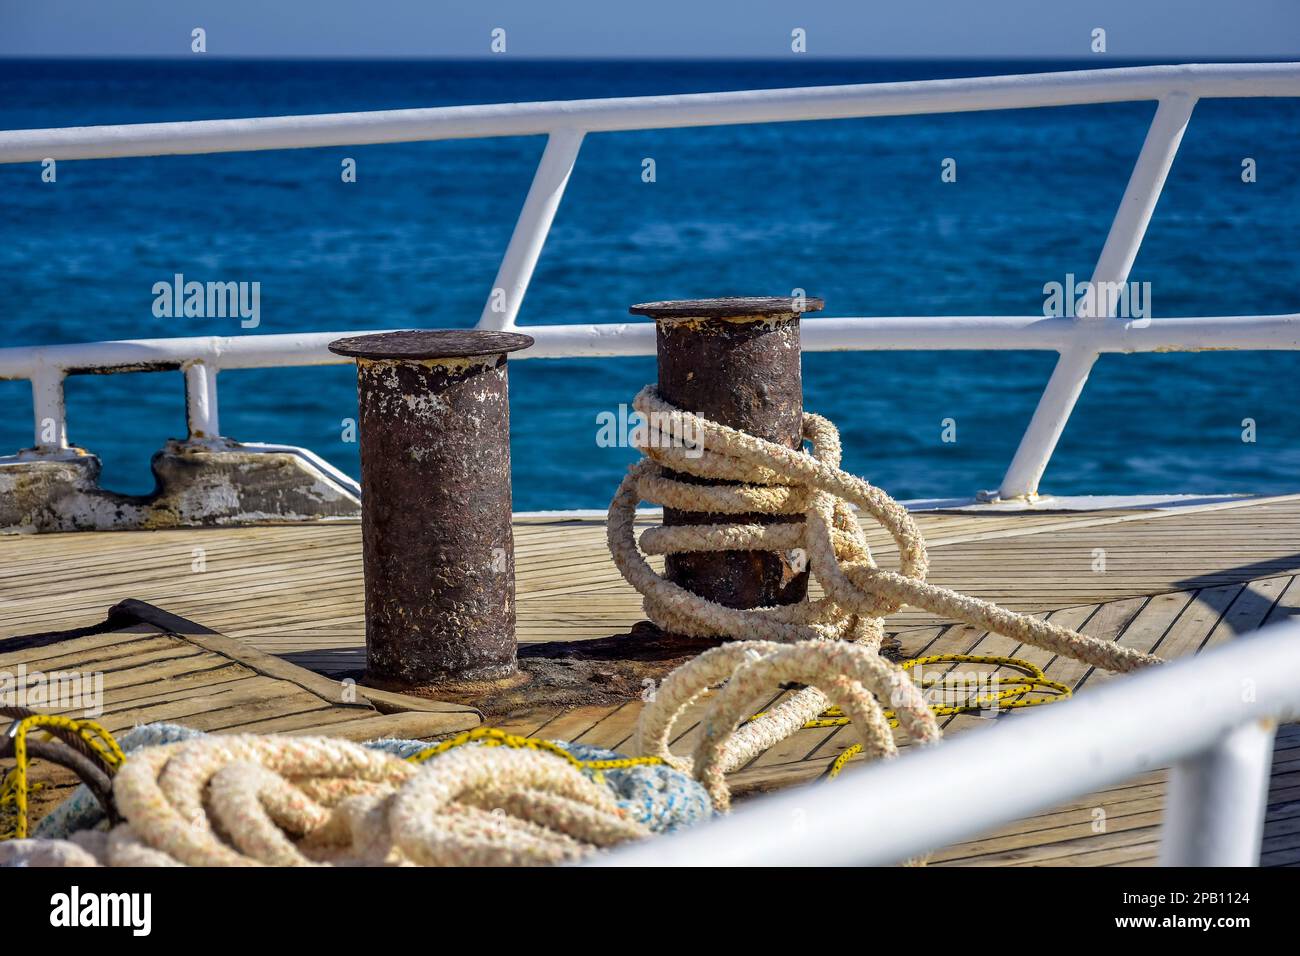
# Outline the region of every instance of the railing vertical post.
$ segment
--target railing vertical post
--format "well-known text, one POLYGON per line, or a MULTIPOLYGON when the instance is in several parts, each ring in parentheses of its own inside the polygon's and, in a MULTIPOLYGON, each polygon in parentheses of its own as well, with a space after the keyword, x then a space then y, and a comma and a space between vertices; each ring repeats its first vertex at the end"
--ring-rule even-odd
MULTIPOLYGON (((1108 289, 1106 284, 1126 282, 1197 99, 1185 93, 1171 93, 1161 99, 1091 278, 1095 289, 1108 289)), ((1116 304, 1109 295, 1097 295, 1098 315, 1076 319, 1078 344, 1063 350, 996 495, 1003 500, 1035 496, 1042 476, 1099 353, 1089 342, 1092 324, 1113 320, 1116 304)))
POLYGON ((1031 497, 1037 494, 1039 483, 1073 409, 1086 383, 1090 371, 1098 356, 1097 352, 1081 344, 1062 351, 1020 443, 996 494, 1002 500, 1031 497))
POLYGON ((39 454, 57 454, 68 449, 64 387, 64 374, 61 369, 42 367, 31 376, 33 399, 34 427, 34 447, 39 454))
MULTIPOLYGON (((1196 99, 1188 94, 1174 92, 1161 99, 1092 276, 1092 282, 1126 282, 1196 103, 1196 99)), ((1100 314, 1102 318, 1114 316, 1114 302, 1100 314)))
POLYGON ((193 441, 214 439, 220 436, 219 416, 217 394, 216 369, 199 359, 184 365, 188 440, 193 441))
POLYGON ((1176 764, 1170 773, 1161 838, 1160 864, 1170 866, 1258 866, 1269 785, 1275 725, 1271 722, 1249 722, 1226 735, 1219 743, 1193 757, 1176 764))
POLYGON ((508 330, 514 327, 520 307, 570 176, 584 136, 584 130, 563 129, 551 132, 477 327, 486 330, 508 330))

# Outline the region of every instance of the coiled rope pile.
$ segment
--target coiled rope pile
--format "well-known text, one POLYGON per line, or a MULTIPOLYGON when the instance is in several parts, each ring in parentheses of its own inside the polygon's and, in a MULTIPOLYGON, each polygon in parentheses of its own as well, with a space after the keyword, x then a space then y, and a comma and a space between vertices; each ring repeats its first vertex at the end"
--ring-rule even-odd
MULTIPOLYGON (((482 728, 430 745, 418 741, 382 740, 364 746, 332 738, 270 735, 209 736, 170 725, 151 725, 129 732, 139 740, 170 739, 174 742, 140 747, 116 765, 109 821, 126 820, 107 829, 91 826, 96 816, 77 794, 42 824, 42 831, 73 830, 58 837, 0 842, 0 865, 124 866, 361 865, 537 865, 570 862, 599 850, 694 822, 711 811, 700 787, 651 757, 639 759, 482 728), (613 784, 605 775, 624 774, 613 784)), ((59 729, 86 739, 113 739, 94 722, 60 719, 59 729)))
POLYGON ((1111 671, 1126 672, 1161 662, 1158 658, 926 582, 927 556, 923 538, 908 511, 879 488, 840 469, 841 447, 838 430, 823 416, 804 414, 802 434, 812 451, 784 447, 674 407, 647 385, 632 403, 645 420, 637 445, 647 457, 630 467, 610 507, 606 537, 619 572, 643 595, 645 614, 663 630, 697 637, 720 636, 739 641, 707 652, 672 673, 642 714, 638 734, 641 751, 695 772, 720 809, 729 805, 724 775, 814 720, 833 703, 847 714, 868 756, 891 756, 897 751, 882 701, 917 743, 938 741, 940 729, 920 687, 881 655, 883 617, 909 605, 1111 671), (726 607, 668 581, 652 569, 645 555, 732 550, 789 551, 800 548, 825 596, 788 605, 746 610, 726 607), (722 516, 758 513, 791 519, 771 524, 729 522, 646 529, 637 543, 634 526, 637 506, 642 500, 681 510, 722 516), (672 725, 685 707, 725 680, 702 720, 702 735, 691 761, 672 756, 667 746, 672 725), (874 518, 898 544, 900 565, 898 573, 877 567, 853 508, 874 518), (809 685, 774 708, 741 725, 745 716, 788 681, 809 685), (674 479, 671 472, 736 484, 703 486, 674 479))

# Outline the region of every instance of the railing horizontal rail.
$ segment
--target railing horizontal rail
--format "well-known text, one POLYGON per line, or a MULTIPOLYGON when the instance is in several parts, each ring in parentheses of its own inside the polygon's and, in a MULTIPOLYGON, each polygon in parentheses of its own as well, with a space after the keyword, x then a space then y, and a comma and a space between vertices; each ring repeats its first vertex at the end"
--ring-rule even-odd
MULTIPOLYGON (((895 350, 1059 350, 1083 338, 1098 352, 1128 352, 1218 350, 1300 350, 1300 314, 1285 315, 1164 318, 1143 322, 1007 316, 935 317, 847 317, 807 319, 801 332, 805 351, 895 350)), ((43 346, 0 348, 0 379, 28 379, 41 369, 69 374, 169 370, 200 361, 215 370, 249 368, 346 364, 351 361, 327 351, 327 344, 337 338, 360 333, 350 330, 259 335, 161 338, 43 346)), ((599 324, 529 325, 527 331, 537 342, 511 359, 634 356, 655 354, 654 326, 649 321, 599 324)))
POLYGON ((601 857, 597 865, 809 865, 889 864, 966 839, 1034 813, 1163 766, 1176 765, 1166 808, 1164 862, 1209 865, 1249 865, 1258 861, 1274 720, 1293 719, 1300 709, 1300 624, 1287 622, 1241 638, 1222 648, 1123 678, 1049 708, 851 772, 829 782, 757 798, 728 817, 601 857), (1034 772, 1015 774, 1009 787, 1008 768, 1032 767, 1034 772), (1199 780, 1201 787, 1183 786, 1188 779, 1199 780))
POLYGON ((1300 96, 1300 75, 1295 64, 1196 64, 822 87, 562 101, 73 128, 16 130, 0 133, 0 163, 39 162, 44 159, 85 159, 323 147, 465 138, 547 134, 563 128, 593 132, 1063 106, 1158 99, 1175 90, 1195 98, 1254 96, 1300 96))

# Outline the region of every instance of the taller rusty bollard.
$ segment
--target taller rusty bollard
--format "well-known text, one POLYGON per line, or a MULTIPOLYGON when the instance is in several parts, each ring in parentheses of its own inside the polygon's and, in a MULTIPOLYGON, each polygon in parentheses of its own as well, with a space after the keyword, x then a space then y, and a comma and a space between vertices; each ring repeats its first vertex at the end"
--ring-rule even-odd
POLYGON ((408 689, 501 680, 516 674, 515 612, 507 353, 533 345, 530 336, 496 331, 452 330, 394 332, 340 339, 329 345, 330 351, 357 359, 368 680, 408 689))
MULTIPOLYGON (((744 297, 645 303, 631 306, 630 313, 652 317, 656 323, 659 395, 677 407, 790 448, 801 447, 802 402, 800 314, 823 308, 822 299, 744 297)), ((753 551, 677 553, 666 557, 666 577, 678 585, 725 606, 744 609, 794 603, 807 595, 807 566, 785 552, 753 551)), ((734 522, 765 523, 803 519, 759 514, 719 515, 664 508, 664 526, 734 522)), ((670 472, 676 480, 697 484, 731 484, 670 472)))

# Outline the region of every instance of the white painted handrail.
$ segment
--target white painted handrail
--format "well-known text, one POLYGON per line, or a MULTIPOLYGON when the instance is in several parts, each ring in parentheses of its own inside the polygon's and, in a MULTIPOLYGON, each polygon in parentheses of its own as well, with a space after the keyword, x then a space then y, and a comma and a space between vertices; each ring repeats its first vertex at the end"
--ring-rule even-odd
MULTIPOLYGON (((929 748, 847 772, 835 780, 755 798, 727 817, 603 856, 595 865, 668 866, 885 865, 946 846, 1161 767, 1172 766, 1162 833, 1160 862, 1173 865, 1237 866, 1258 864, 1276 722, 1300 716, 1300 624, 1286 621, 1197 656, 1121 678, 1059 704, 1010 717, 987 729, 969 731, 929 748)), ((1093 814, 1084 811, 1080 820, 1093 823, 1093 814)))
MULTIPOLYGON (((1300 97, 1300 63, 1183 65, 810 88, 604 99, 0 132, 0 163, 356 145, 478 137, 548 135, 546 146, 477 326, 496 330, 513 328, 585 135, 595 132, 1042 107, 1153 100, 1159 105, 1092 276, 1095 282, 1125 282, 1197 99, 1218 97, 1300 97)), ((1005 500, 1032 496, 1099 353, 1216 349, 1295 349, 1300 347, 1300 315, 1176 318, 1130 322, 1115 317, 1115 303, 1102 302, 1096 316, 1078 318, 990 317, 811 318, 805 322, 804 346, 811 350, 922 349, 1052 349, 1061 356, 997 492, 1005 500)), ((325 351, 326 342, 357 330, 335 332, 146 340, 0 349, 0 377, 32 380, 37 455, 59 455, 68 449, 62 378, 82 371, 128 371, 147 367, 184 370, 191 439, 219 435, 216 377, 220 369, 336 363, 342 360, 325 351)), ((647 322, 528 326, 538 343, 521 357, 615 356, 653 353, 653 330, 647 322)))
POLYGON ((821 87, 453 107, 261 118, 8 131, 0 134, 0 163, 38 162, 45 158, 82 159, 337 146, 467 138, 549 134, 562 128, 599 132, 1078 105, 1160 99, 1175 90, 1196 98, 1225 97, 1300 96, 1300 76, 1294 63, 1195 64, 821 87))

